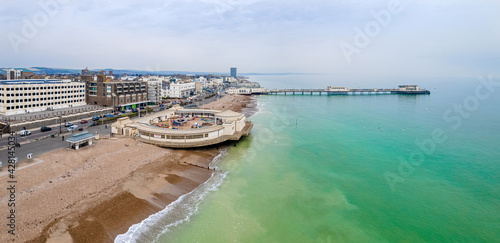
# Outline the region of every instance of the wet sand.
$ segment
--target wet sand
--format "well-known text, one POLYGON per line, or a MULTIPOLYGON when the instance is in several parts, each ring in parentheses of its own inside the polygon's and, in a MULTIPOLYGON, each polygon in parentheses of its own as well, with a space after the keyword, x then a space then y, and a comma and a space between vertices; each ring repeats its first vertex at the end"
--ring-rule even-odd
MULTIPOLYGON (((208 165, 220 152, 215 146, 195 149, 167 149, 141 143, 131 138, 111 139, 107 138, 96 141, 95 145, 83 148, 77 151, 65 148, 45 154, 35 159, 36 164, 16 171, 17 186, 16 209, 16 237, 6 234, 6 229, 0 235, 0 242, 113 242, 116 236, 126 232, 130 226, 140 222, 152 214, 161 210, 181 196, 191 191, 210 178, 212 171, 206 169, 208 165)), ((219 100, 206 105, 222 110, 229 109, 240 112, 251 103, 250 96, 225 96, 219 100)), ((7 202, 9 194, 7 190, 0 190, 0 216, 6 220, 8 211, 7 202)), ((1 175, 0 181, 7 181, 7 175, 1 175)))

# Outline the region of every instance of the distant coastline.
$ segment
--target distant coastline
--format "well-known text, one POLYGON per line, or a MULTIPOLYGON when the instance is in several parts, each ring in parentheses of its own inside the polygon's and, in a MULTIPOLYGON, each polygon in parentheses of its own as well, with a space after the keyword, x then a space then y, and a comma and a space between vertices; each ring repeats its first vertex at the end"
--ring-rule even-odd
MULTIPOLYGON (((105 70, 106 72, 113 71, 113 73, 120 75, 124 74, 133 75, 131 74, 144 75, 173 75, 177 74, 186 75, 190 74, 197 75, 205 75, 209 74, 218 75, 228 75, 228 73, 222 72, 214 72, 186 71, 164 70, 158 70, 154 71, 150 70, 124 69, 117 69, 107 68, 101 69, 97 68, 95 69, 91 69, 91 71, 98 71, 105 70)), ((41 67, 28 67, 26 68, 14 68, 16 69, 26 71, 33 72, 37 74, 80 74, 82 69, 63 68, 41 67)), ((320 75, 322 74, 306 73, 240 73, 239 75, 243 76, 260 75, 320 75)), ((11 68, 2 67, 0 69, 0 73, 5 74, 7 70, 11 68)))

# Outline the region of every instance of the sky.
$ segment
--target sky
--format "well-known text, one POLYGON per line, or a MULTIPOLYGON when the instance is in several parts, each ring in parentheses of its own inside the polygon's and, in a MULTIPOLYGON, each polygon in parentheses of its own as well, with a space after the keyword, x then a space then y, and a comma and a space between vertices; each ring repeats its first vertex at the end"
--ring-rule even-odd
POLYGON ((301 1, 293 0, 176 0, 131 1, 91 0, 86 1, 66 0, 0 0, 0 67, 52 67, 81 69, 87 67, 94 69, 110 68, 157 71, 229 72, 230 67, 238 67, 238 73, 312 73, 338 75, 346 77, 371 77, 386 78, 406 76, 449 77, 475 77, 480 75, 499 74, 500 52, 500 1, 496 0, 383 0, 332 0, 328 1, 316 0, 301 1))

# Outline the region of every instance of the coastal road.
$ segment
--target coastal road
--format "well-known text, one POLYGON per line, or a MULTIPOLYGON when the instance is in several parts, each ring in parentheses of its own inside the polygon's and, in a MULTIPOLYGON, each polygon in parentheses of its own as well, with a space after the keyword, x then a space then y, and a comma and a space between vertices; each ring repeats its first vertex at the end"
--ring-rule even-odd
MULTIPOLYGON (((40 128, 28 129, 32 134, 27 136, 26 137, 26 138, 23 137, 18 135, 18 142, 21 143, 24 141, 29 140, 33 140, 53 134, 59 133, 59 125, 54 125, 50 126, 47 126, 53 129, 51 131, 41 132, 40 128)), ((79 128, 82 127, 85 129, 89 128, 92 122, 91 118, 86 119, 88 123, 81 124, 79 120, 67 121, 79 126, 79 128)), ((0 139, 0 148, 7 145, 8 141, 9 134, 3 134, 1 138, 0 139)), ((64 123, 62 123, 61 131, 64 133, 67 132, 67 127, 64 127, 64 123)), ((80 131, 75 131, 78 132, 80 131)))
MULTIPOLYGON (((15 147, 15 153, 16 157, 18 157, 20 162, 27 160, 27 154, 32 153, 34 158, 46 153, 52 151, 69 146, 67 141, 62 141, 62 136, 65 136, 65 139, 71 137, 71 133, 67 132, 53 138, 46 138, 39 140, 23 144, 23 141, 18 138, 18 142, 22 143, 21 147, 15 147)), ((111 132, 111 127, 109 124, 106 129, 104 124, 99 126, 91 127, 85 130, 91 133, 97 133, 101 136, 109 135, 111 132)), ((3 164, 1 172, 5 172, 8 158, 9 155, 6 147, 0 148, 0 160, 3 164)), ((20 163, 19 167, 25 166, 27 162, 25 163, 20 163)), ((7 139, 7 136, 3 136, 2 140, 7 139)))

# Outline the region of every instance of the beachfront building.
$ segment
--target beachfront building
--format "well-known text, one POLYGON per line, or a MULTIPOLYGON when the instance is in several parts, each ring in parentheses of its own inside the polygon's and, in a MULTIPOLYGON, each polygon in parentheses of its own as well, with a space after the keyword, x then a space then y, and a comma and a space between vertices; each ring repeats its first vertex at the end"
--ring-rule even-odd
POLYGON ((168 91, 168 96, 172 98, 185 98, 191 96, 194 92, 196 88, 195 86, 195 82, 171 82, 168 91))
POLYGON ((261 87, 259 83, 255 82, 252 82, 245 80, 232 84, 226 91, 227 94, 254 94, 252 93, 259 94, 266 91, 265 90, 265 89, 261 87))
POLYGON ((226 90, 226 93, 229 94, 251 94, 252 90, 251 88, 236 88, 232 87, 234 88, 230 88, 226 90))
POLYGON ((163 79, 160 78, 156 76, 150 76, 152 77, 144 78, 143 81, 147 83, 148 96, 148 100, 153 103, 158 104, 160 104, 162 99, 162 91, 163 79))
POLYGON ((234 112, 229 110, 225 111, 197 109, 182 109, 179 105, 172 108, 158 113, 132 121, 127 117, 118 119, 116 123, 112 124, 112 133, 117 135, 130 136, 135 138, 143 142, 163 147, 178 148, 186 148, 199 147, 217 144, 230 140, 237 141, 243 136, 247 136, 254 125, 246 119, 242 113, 234 112))
POLYGON ((85 84, 80 82, 74 82, 70 80, 34 80, 20 80, 0 81, 0 114, 7 115, 21 114, 48 110, 52 110, 64 108, 75 107, 85 105, 85 84))
POLYGON ((85 83, 87 88, 86 97, 87 103, 91 105, 98 105, 108 107, 112 107, 117 110, 123 110, 127 109, 138 108, 141 106, 146 106, 148 101, 147 94, 147 86, 145 82, 137 81, 123 81, 115 80, 103 74, 86 74, 82 73, 82 79, 85 83))
POLYGON ((66 139, 69 145, 69 148, 77 150, 81 147, 84 146, 91 146, 96 138, 97 137, 98 139, 98 134, 89 133, 88 131, 80 133, 74 135, 70 138, 66 139))

